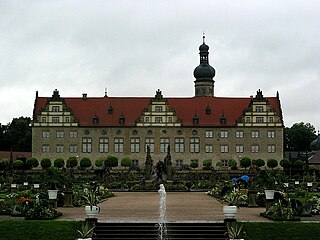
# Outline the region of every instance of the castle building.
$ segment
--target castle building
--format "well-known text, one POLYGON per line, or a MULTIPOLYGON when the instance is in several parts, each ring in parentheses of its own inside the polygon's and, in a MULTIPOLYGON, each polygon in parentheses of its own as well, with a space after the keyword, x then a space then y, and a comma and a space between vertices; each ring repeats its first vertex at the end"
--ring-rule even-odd
POLYGON ((66 159, 71 156, 76 156, 79 160, 84 157, 88 157, 93 161, 109 155, 115 156, 121 159, 126 156, 130 157, 134 164, 144 166, 148 145, 154 163, 164 159, 170 146, 173 165, 179 166, 197 161, 201 167, 203 160, 211 159, 214 165, 219 162, 226 167, 228 159, 234 159, 238 161, 243 157, 281 160, 283 156, 283 131, 284 127, 279 94, 274 97, 264 97, 262 91, 258 90, 255 96, 245 98, 215 97, 214 92, 214 82, 215 70, 209 63, 209 49, 204 40, 200 48, 200 64, 194 70, 195 95, 191 97, 166 98, 159 89, 153 97, 110 97, 106 94, 102 97, 89 97, 85 94, 80 97, 62 97, 56 89, 51 97, 39 97, 37 92, 34 106, 32 130, 32 156, 38 159, 49 158, 53 160, 59 157, 66 159))

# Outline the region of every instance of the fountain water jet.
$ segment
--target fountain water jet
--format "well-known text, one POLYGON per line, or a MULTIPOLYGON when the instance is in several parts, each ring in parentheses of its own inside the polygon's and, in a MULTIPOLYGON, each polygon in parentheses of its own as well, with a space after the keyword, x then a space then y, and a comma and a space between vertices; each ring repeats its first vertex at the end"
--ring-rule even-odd
POLYGON ((166 193, 165 188, 163 184, 160 184, 160 189, 158 190, 160 197, 159 217, 159 223, 158 234, 158 238, 159 240, 163 240, 167 239, 166 236, 167 234, 165 220, 166 222, 166 193))

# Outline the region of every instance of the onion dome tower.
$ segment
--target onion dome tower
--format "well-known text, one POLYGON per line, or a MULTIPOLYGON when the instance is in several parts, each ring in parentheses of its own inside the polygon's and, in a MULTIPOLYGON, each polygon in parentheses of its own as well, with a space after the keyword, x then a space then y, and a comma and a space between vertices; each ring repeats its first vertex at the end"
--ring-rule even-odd
POLYGON ((208 49, 209 51, 209 46, 205 44, 205 37, 203 34, 203 41, 202 46, 201 44, 199 48, 200 54, 200 65, 195 68, 193 74, 196 79, 194 82, 195 84, 195 97, 213 97, 214 95, 214 82, 213 78, 215 75, 215 69, 211 66, 209 64, 208 56, 209 54, 208 49))

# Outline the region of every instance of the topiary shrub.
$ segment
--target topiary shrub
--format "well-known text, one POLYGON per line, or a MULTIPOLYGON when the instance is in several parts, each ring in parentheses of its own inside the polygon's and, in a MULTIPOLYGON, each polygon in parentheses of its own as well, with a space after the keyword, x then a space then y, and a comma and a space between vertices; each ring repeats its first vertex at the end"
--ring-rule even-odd
POLYGON ((80 162, 80 167, 83 168, 88 168, 92 166, 91 160, 89 158, 85 157, 81 159, 80 162))
POLYGON ((103 167, 104 163, 104 161, 107 159, 105 158, 100 158, 95 161, 95 166, 99 168, 103 167))
POLYGON ((13 163, 13 168, 17 170, 20 170, 24 168, 24 162, 21 160, 15 160, 13 163))
POLYGON ((262 159, 256 159, 255 161, 255 165, 260 168, 264 166, 265 166, 265 161, 262 159))
POLYGON ((294 167, 298 169, 302 169, 304 165, 304 162, 301 160, 296 160, 294 163, 294 167))
POLYGON ((64 167, 65 166, 65 162, 64 159, 60 158, 58 158, 54 160, 54 167, 58 168, 59 169, 64 167))
POLYGON ((35 158, 29 158, 31 159, 27 159, 26 164, 26 165, 28 169, 37 168, 39 165, 39 161, 35 158))
POLYGON ((278 161, 275 159, 269 159, 267 162, 267 166, 272 169, 276 168, 278 165, 278 161))
POLYGON ((228 165, 232 170, 236 170, 237 168, 237 161, 233 159, 231 159, 228 161, 228 165))
POLYGON ((129 157, 125 157, 123 158, 122 158, 121 162, 121 166, 126 167, 124 168, 131 167, 132 163, 132 161, 129 157))
POLYGON ((47 168, 51 167, 52 164, 50 159, 46 158, 45 158, 41 160, 40 164, 43 169, 47 169, 47 168))
POLYGON ((118 165, 118 158, 114 156, 108 156, 106 160, 104 161, 104 165, 108 168, 117 167, 118 165))
POLYGON ((197 161, 193 161, 190 163, 190 167, 193 169, 194 169, 198 168, 199 164, 197 161))
POLYGON ((212 160, 211 159, 207 159, 203 161, 203 167, 206 169, 211 169, 212 167, 212 160))
POLYGON ((0 162, 0 169, 3 170, 7 170, 9 166, 10 162, 10 160, 8 159, 2 159, 0 162))
POLYGON ((72 169, 78 165, 78 161, 76 157, 69 157, 67 160, 67 165, 66 163, 67 168, 71 168, 72 169))
POLYGON ((280 161, 280 166, 284 168, 289 168, 290 166, 290 161, 287 159, 285 158, 280 161))
POLYGON ((251 166, 251 158, 247 157, 243 157, 240 161, 240 165, 241 167, 246 169, 247 168, 251 166))

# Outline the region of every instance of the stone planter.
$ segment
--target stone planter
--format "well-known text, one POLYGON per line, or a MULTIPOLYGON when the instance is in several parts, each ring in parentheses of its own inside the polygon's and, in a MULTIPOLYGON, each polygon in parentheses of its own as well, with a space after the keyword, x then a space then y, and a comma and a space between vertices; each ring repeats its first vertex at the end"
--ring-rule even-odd
POLYGON ((265 195, 267 200, 271 200, 275 198, 274 197, 275 190, 265 190, 265 195))
POLYGON ((98 215, 100 211, 100 207, 96 206, 85 206, 85 211, 87 219, 88 218, 97 218, 98 215))
POLYGON ((237 207, 238 206, 223 206, 224 219, 236 219, 237 207))
POLYGON ((58 190, 48 190, 48 196, 50 200, 56 200, 57 198, 58 190))

